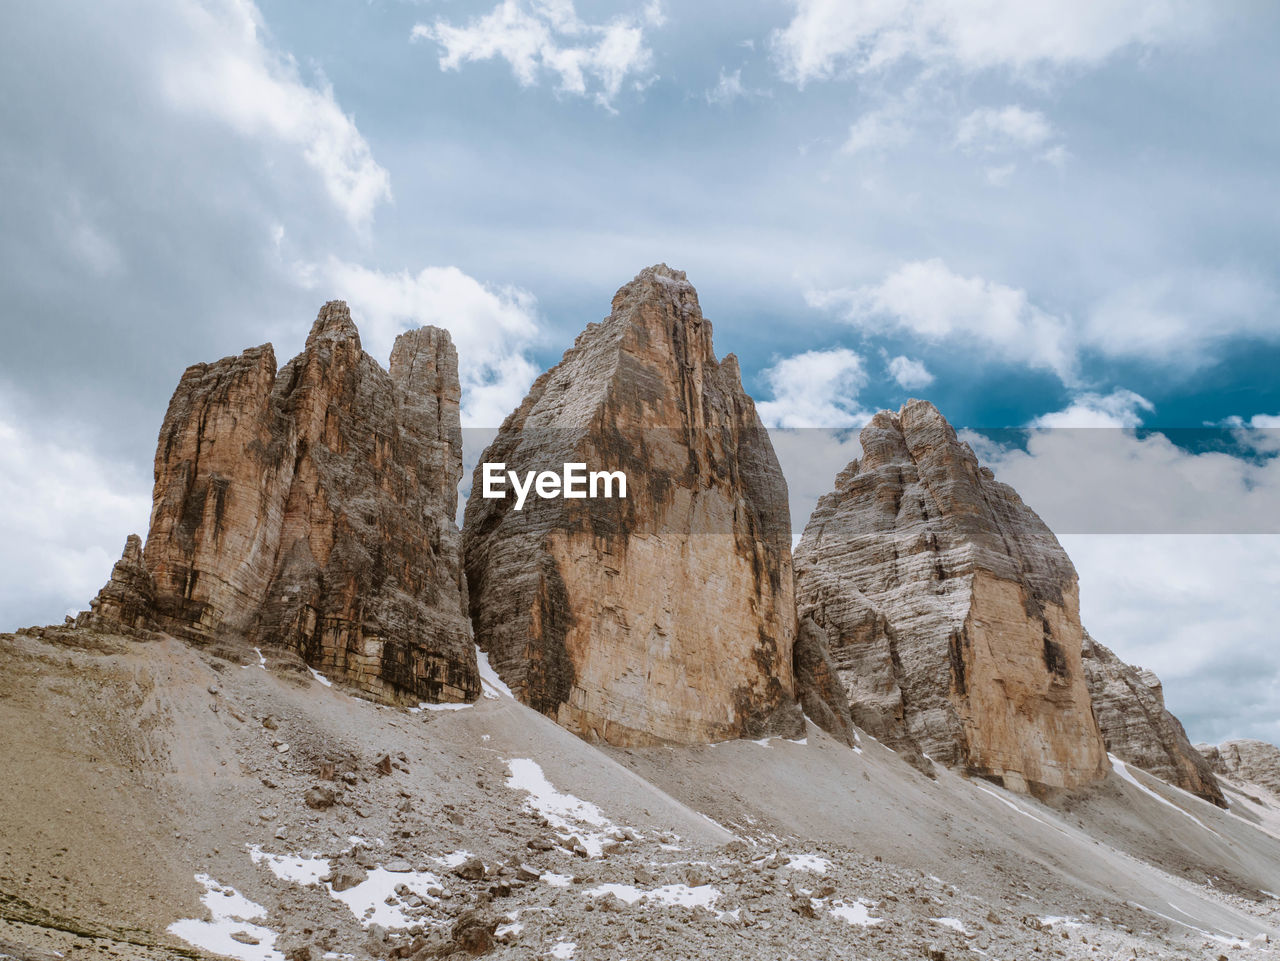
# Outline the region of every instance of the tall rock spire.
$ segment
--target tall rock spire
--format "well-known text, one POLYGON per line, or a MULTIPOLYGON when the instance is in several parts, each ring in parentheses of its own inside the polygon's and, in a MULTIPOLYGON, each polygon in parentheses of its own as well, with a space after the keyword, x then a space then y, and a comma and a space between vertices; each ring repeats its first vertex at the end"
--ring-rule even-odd
POLYGON ((717 363, 710 326, 684 273, 659 265, 645 270, 616 293, 609 318, 587 327, 558 365, 540 377, 481 459, 467 506, 463 537, 471 610, 478 643, 520 699, 582 735, 616 744, 687 743, 802 732, 802 717, 793 697, 792 652, 795 618, 786 485, 771 445, 730 357, 717 363), (518 512, 512 498, 481 497, 483 462, 502 463, 508 471, 561 470, 568 461, 627 475, 626 499, 529 499, 518 512))
POLYGON ((910 400, 898 413, 879 412, 862 431, 863 458, 848 465, 812 514, 796 552, 799 613, 825 630, 835 666, 846 690, 854 722, 883 740, 920 750, 937 761, 995 779, 1018 791, 1074 787, 1095 781, 1109 770, 1105 747, 1092 710, 1081 659, 1082 637, 1075 570, 1051 532, 1008 486, 997 483, 931 403, 910 400))

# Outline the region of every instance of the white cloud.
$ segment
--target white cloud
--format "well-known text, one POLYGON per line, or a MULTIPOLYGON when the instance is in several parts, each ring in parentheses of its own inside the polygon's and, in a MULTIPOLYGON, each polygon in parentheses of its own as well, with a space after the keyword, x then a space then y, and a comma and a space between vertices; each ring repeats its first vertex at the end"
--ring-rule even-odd
POLYGON ((774 399, 756 404, 759 414, 766 427, 848 427, 863 424, 870 415, 857 406, 857 395, 868 381, 862 358, 846 347, 827 350, 813 350, 785 358, 764 371, 763 376, 773 390, 774 399))
MULTIPOLYGON (((83 610, 104 584, 129 532, 145 534, 150 508, 150 483, 142 471, 95 456, 84 438, 64 435, 46 425, 34 432, 4 392, 0 391, 0 539, 10 547, 0 558, 0 608, 10 616, 23 616, 30 610, 83 610)), ((0 624, 3 631, 24 625, 0 624)))
POLYGON ((798 85, 850 72, 876 71, 909 59, 928 67, 945 67, 970 72, 999 67, 1021 72, 1036 68, 1095 64, 1131 45, 1152 46, 1194 38, 1204 30, 1212 15, 1211 6, 1194 0, 1113 0, 1090 2, 1075 0, 899 0, 791 0, 796 12, 787 26, 773 34, 773 50, 782 77, 798 85))
POLYGON ((596 102, 610 108, 628 77, 636 76, 639 87, 645 85, 653 63, 652 51, 645 45, 645 28, 661 26, 665 21, 660 4, 650 3, 636 16, 618 17, 604 24, 589 24, 579 18, 571 0, 503 0, 487 14, 472 19, 464 26, 456 26, 442 19, 414 25, 411 37, 436 42, 441 48, 440 69, 457 71, 464 63, 499 58, 507 61, 521 86, 537 85, 543 71, 556 75, 560 92, 585 96, 593 88, 596 102))
POLYGON ((903 389, 912 390, 926 387, 933 383, 935 379, 934 375, 929 371, 923 362, 903 356, 896 356, 888 361, 888 370, 890 375, 903 389))
POLYGON ((244 137, 271 140, 300 150, 305 162, 318 173, 330 197, 355 227, 367 226, 377 206, 391 197, 389 175, 375 160, 369 146, 352 119, 341 108, 327 82, 313 88, 302 81, 293 58, 270 49, 264 41, 265 30, 260 12, 251 0, 187 0, 176 10, 191 31, 184 43, 170 44, 160 61, 162 89, 173 106, 217 118, 244 137))
POLYGON ((906 333, 929 345, 944 344, 983 349, 991 359, 1053 372, 1068 386, 1077 386, 1082 352, 1196 370, 1217 360, 1217 349, 1227 341, 1249 338, 1272 343, 1280 341, 1280 326, 1275 323, 1276 294, 1267 281, 1238 270, 1190 271, 1153 278, 1127 286, 1102 298, 1082 319, 1061 316, 1036 306, 1025 290, 975 276, 958 275, 939 259, 904 263, 878 283, 852 288, 812 289, 805 294, 809 305, 836 312, 843 320, 869 333, 906 333))
POLYGON ((1053 136, 1053 128, 1041 112, 1027 109, 1017 105, 1011 105, 1001 108, 983 108, 975 110, 961 119, 957 127, 956 144, 966 149, 991 151, 1010 147, 1033 148, 1042 145, 1053 136))
MULTIPOLYGON (((1082 620, 1091 633, 1129 662, 1152 668, 1164 681, 1169 708, 1184 721, 1193 740, 1246 736, 1280 739, 1280 649, 1275 645, 1274 626, 1280 618, 1280 457, 1233 456, 1219 451, 1197 452, 1179 446, 1163 433, 1138 434, 1131 429, 1071 429, 1078 423, 1093 427, 1095 422, 1048 415, 1038 421, 1056 428, 1031 430, 1024 449, 967 432, 961 434, 1002 482, 1012 485, 1057 535, 1079 572, 1082 620)), ((1150 406, 1131 392, 1118 391, 1092 403, 1112 420, 1133 420, 1150 406)))
POLYGON ((1141 425, 1144 413, 1154 412, 1155 406, 1145 398, 1130 390, 1117 389, 1106 395, 1088 392, 1076 396, 1068 407, 1063 410, 1042 415, 1032 421, 1030 426, 1038 428, 1131 428, 1141 425))
POLYGON ((1076 360, 1070 327, 1062 320, 1032 305, 1025 291, 976 277, 966 277, 952 272, 942 261, 934 259, 904 264, 879 283, 858 288, 811 291, 805 296, 812 306, 837 310, 846 322, 868 331, 908 333, 929 344, 956 342, 986 348, 1002 360, 1051 371, 1068 383, 1076 382, 1076 360))
POLYGON ((736 70, 731 74, 726 74, 722 67, 719 73, 718 84, 705 92, 705 99, 709 105, 727 105, 735 100, 746 96, 747 92, 741 80, 741 70, 736 70))
POLYGON ((852 155, 864 152, 881 150, 906 144, 910 136, 910 129, 903 117, 901 107, 895 105, 870 111, 860 116, 851 126, 848 134, 841 148, 842 152, 852 155))
POLYGON ((1145 279, 1110 293, 1088 314, 1081 336, 1088 344, 1110 356, 1147 360, 1173 361, 1193 368, 1211 359, 1212 344, 1233 337, 1255 337, 1269 341, 1280 340, 1280 326, 1275 322, 1276 295, 1270 284, 1261 278, 1233 268, 1210 270, 1190 270, 1145 279))
POLYGON ((497 427, 521 401, 540 370, 526 354, 540 336, 534 295, 517 288, 485 285, 455 267, 429 267, 419 272, 384 272, 334 259, 299 274, 308 287, 321 287, 348 301, 368 352, 385 363, 398 333, 429 324, 448 329, 459 353, 463 424, 467 427, 497 427))

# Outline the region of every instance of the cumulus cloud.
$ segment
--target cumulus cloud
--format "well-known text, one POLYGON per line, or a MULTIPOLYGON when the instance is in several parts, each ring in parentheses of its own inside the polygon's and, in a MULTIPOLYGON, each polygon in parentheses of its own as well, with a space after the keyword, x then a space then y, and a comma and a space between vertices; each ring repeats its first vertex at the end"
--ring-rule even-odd
POLYGON ((904 390, 913 390, 926 387, 934 382, 935 377, 921 361, 912 359, 905 356, 896 356, 889 360, 887 366, 890 375, 904 390))
POLYGON ((150 482, 141 470, 94 455, 86 439, 45 425, 34 431, 4 389, 0 395, 0 540, 22 548, 6 550, 0 558, 0 608, 7 620, 0 629, 9 630, 35 620, 47 620, 53 611, 83 610, 107 578, 129 532, 145 533, 150 509, 150 482))
POLYGON ((1022 72, 1035 68, 1097 64, 1125 47, 1160 45, 1194 37, 1206 27, 1212 8, 1195 0, 1113 0, 1103 3, 1051 0, 1029 3, 1016 0, 792 0, 794 11, 791 21, 772 36, 773 50, 782 77, 798 85, 851 72, 878 71, 904 61, 971 72, 999 68, 1022 72))
POLYGON ((1042 145, 1053 136, 1053 129, 1041 111, 1029 110, 1017 105, 1011 105, 1001 108, 983 108, 975 110, 961 119, 957 127, 956 142, 960 147, 971 150, 983 150, 992 151, 1009 147, 1032 148, 1042 145))
POLYGON ((353 120, 336 101, 332 88, 322 80, 314 86, 302 82, 295 59, 272 49, 265 40, 262 16, 252 0, 188 0, 174 8, 191 32, 181 43, 172 44, 160 58, 161 88, 174 106, 216 118, 244 137, 269 139, 297 149, 320 177, 330 197, 354 226, 366 226, 378 205, 391 197, 389 174, 375 160, 370 147, 353 120))
POLYGON ((709 105, 725 105, 731 103, 735 100, 746 96, 747 92, 742 82, 740 69, 728 74, 721 68, 716 86, 707 90, 705 94, 705 99, 709 105))
POLYGON ((412 38, 435 42, 441 49, 439 64, 442 70, 458 70, 465 63, 501 58, 507 61, 521 86, 536 86, 544 72, 556 76, 560 92, 578 96, 593 92, 596 102, 609 108, 627 79, 634 77, 639 86, 645 86, 653 64, 653 53, 644 41, 646 28, 661 26, 664 20, 660 5, 652 2, 635 15, 618 17, 603 24, 589 24, 579 17, 571 0, 503 0, 489 12, 458 26, 440 18, 430 24, 420 23, 413 26, 412 38))
POLYGON ((540 370, 527 354, 540 335, 535 296, 519 288, 484 284, 455 267, 428 267, 415 274, 408 271, 386 272, 335 259, 308 269, 301 276, 306 285, 342 292, 360 328, 365 349, 385 363, 398 333, 429 324, 448 329, 459 353, 463 424, 467 427, 497 427, 520 402, 540 370))
POLYGON ((1069 406, 1062 410, 1041 415, 1032 420, 1031 426, 1038 428, 1131 428, 1141 425, 1144 413, 1154 412, 1155 408, 1152 403, 1135 392, 1125 389, 1117 389, 1106 395, 1090 392, 1080 394, 1074 398, 1069 406))
POLYGON ((847 322, 865 331, 907 333, 929 344, 956 342, 981 346, 1003 360, 1053 372, 1065 382, 1074 383, 1077 377, 1075 352, 1070 328, 1063 320, 1034 306, 1025 291, 974 276, 967 277, 951 271, 940 259, 906 263, 877 284, 850 288, 809 291, 806 297, 811 306, 834 310, 847 322))
POLYGON ((902 109, 896 104, 863 113, 850 127, 848 134, 841 147, 843 153, 853 155, 865 152, 879 151, 905 144, 910 137, 910 128, 904 118, 902 109))
MULTIPOLYGON (((1131 391, 1118 390, 1107 396, 1081 395, 1065 410, 1039 417, 1020 445, 965 431, 960 432, 1001 481, 1012 485, 1058 536, 1079 571, 1082 619, 1091 633, 1126 660, 1153 669, 1164 680, 1167 703, 1187 727, 1192 739, 1216 742, 1229 737, 1280 738, 1280 649, 1275 644, 1273 625, 1280 619, 1280 456, 1242 444, 1230 454, 1231 429, 1149 432, 1132 429, 1152 405, 1131 391)), ((1265 429, 1274 422, 1268 414, 1239 419, 1246 429, 1265 429)))
POLYGON ((846 427, 862 425, 870 416, 857 405, 857 394, 868 383, 865 367, 860 355, 845 348, 813 350, 782 359, 762 373, 773 392, 773 400, 757 403, 757 411, 767 427, 799 428, 804 427, 846 427))
POLYGON ((1082 338, 1107 355, 1142 360, 1172 361, 1194 368, 1210 358, 1213 343, 1232 337, 1254 337, 1273 342, 1280 339, 1280 326, 1275 323, 1276 294, 1271 284, 1259 276, 1232 267, 1209 270, 1187 270, 1144 279, 1111 292, 1093 308, 1084 322, 1082 338))
MULTIPOLYGON (((905 263, 877 283, 850 288, 812 289, 805 295, 810 306, 835 312, 842 320, 868 333, 910 334, 924 344, 980 347, 993 359, 1054 373, 1069 387, 1079 386, 1082 354, 1090 353, 1113 359, 1132 360, 1196 370, 1215 361, 1222 345, 1234 339, 1250 338, 1269 343, 1280 341, 1280 327, 1274 323, 1275 291, 1265 280, 1241 270, 1187 271, 1130 284, 1101 298, 1081 319, 1057 314, 1037 306, 1023 289, 981 277, 960 275, 937 258, 905 263)), ((1000 183, 1011 170, 1000 168, 1000 183)))

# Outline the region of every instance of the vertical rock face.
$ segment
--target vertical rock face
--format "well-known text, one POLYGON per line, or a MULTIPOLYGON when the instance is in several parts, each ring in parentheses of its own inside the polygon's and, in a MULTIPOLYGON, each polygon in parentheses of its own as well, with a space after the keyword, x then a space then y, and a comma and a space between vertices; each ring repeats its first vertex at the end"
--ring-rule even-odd
POLYGON ((1256 739, 1240 739, 1227 741, 1217 746, 1200 744, 1195 747, 1206 759, 1215 773, 1230 780, 1263 787, 1280 796, 1280 747, 1256 739))
POLYGON ((90 610, 77 619, 78 626, 121 626, 129 630, 145 629, 153 610, 155 591, 154 582, 146 568, 143 558, 141 539, 134 533, 127 537, 121 559, 115 563, 110 579, 91 603, 90 610))
POLYGON ((454 523, 457 484, 461 477, 460 391, 455 352, 447 332, 428 327, 397 338, 388 373, 364 352, 345 303, 331 302, 321 310, 302 353, 277 373, 270 345, 187 370, 173 396, 161 430, 156 458, 154 500, 144 565, 154 582, 153 616, 158 625, 191 637, 243 634, 256 643, 293 647, 309 663, 380 697, 456 701, 477 697, 479 681, 465 608, 459 533, 454 523))
POLYGON ((1190 743, 1181 723, 1165 709, 1161 683, 1154 673, 1128 665, 1086 633, 1083 648, 1083 665, 1097 720, 1110 753, 1223 808, 1226 804, 1210 764, 1190 743))
POLYGON ((850 464, 836 479, 836 490, 820 499, 796 552, 798 609, 826 631, 835 665, 848 694, 854 722, 887 742, 919 749, 937 761, 1000 780, 1014 790, 1084 786, 1108 771, 1105 747, 1092 711, 1081 660, 1082 637, 1075 570, 1051 532, 1008 486, 999 484, 931 404, 911 400, 899 413, 879 412, 862 431, 863 458, 850 464))
POLYGON ((475 638, 505 681, 523 701, 581 735, 617 744, 684 743, 802 732, 803 721, 793 698, 792 650, 795 617, 786 486, 769 440, 740 382, 736 359, 715 360, 711 331, 686 276, 663 265, 645 270, 616 294, 608 319, 588 327, 558 365, 539 378, 482 458, 467 506, 463 538, 475 638), (626 473, 626 499, 529 499, 518 512, 513 500, 481 497, 483 462, 504 463, 508 471, 561 470, 566 462, 626 473))

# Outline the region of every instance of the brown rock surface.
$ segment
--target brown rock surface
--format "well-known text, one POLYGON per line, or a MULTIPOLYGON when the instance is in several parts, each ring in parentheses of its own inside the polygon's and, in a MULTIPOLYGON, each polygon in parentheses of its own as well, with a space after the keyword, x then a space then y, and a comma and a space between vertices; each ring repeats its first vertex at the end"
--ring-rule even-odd
POLYGON ((110 579, 91 603, 89 612, 84 612, 77 620, 77 626, 93 626, 105 624, 117 624, 131 630, 145 629, 151 617, 156 587, 144 563, 141 539, 135 534, 129 534, 121 558, 115 563, 110 579))
POLYGON ((862 431, 863 458, 850 464, 836 479, 836 490, 820 499, 796 551, 797 595, 801 617, 809 616, 827 632, 833 659, 848 694, 854 722, 890 744, 918 748, 936 761, 998 779, 1014 790, 1080 786, 1098 779, 1109 769, 1104 744, 1093 715, 1080 656, 1082 637, 1075 570, 1051 532, 1008 486, 999 484, 931 404, 910 400, 899 413, 879 412, 862 431))
POLYGON ((1224 808, 1226 803, 1209 763, 1190 743, 1181 723, 1165 708, 1161 683, 1154 673, 1125 663, 1086 633, 1082 651, 1083 665, 1097 720, 1108 750, 1115 756, 1224 808))
POLYGON ((1280 747, 1260 740, 1252 739, 1227 740, 1218 746, 1203 744, 1196 745, 1196 749, 1206 758, 1215 773, 1232 780, 1263 787, 1280 796, 1280 747))
POLYGON ((684 274, 662 265, 647 269, 616 293, 609 318, 587 328, 557 366, 541 376, 481 459, 466 510, 464 545, 472 615, 479 644, 519 699, 583 736, 622 745, 664 742, 689 743, 802 732, 802 718, 793 698, 792 649, 795 619, 786 485, 771 445, 741 382, 735 357, 716 362, 710 327, 684 274), (482 463, 499 462, 521 473, 531 469, 560 471, 565 462, 585 463, 588 470, 623 470, 628 478, 626 499, 530 499, 516 512, 513 500, 480 497, 482 463))
POLYGON ((389 373, 365 352, 345 303, 334 301, 323 307, 301 353, 277 373, 271 345, 187 369, 171 401, 159 436, 151 526, 143 556, 154 585, 153 619, 157 625, 189 638, 243 635, 255 643, 293 648, 312 666, 386 699, 457 701, 474 699, 480 687, 465 605, 455 513, 456 487, 462 473, 457 358, 447 332, 429 327, 403 334, 395 342, 389 373))

